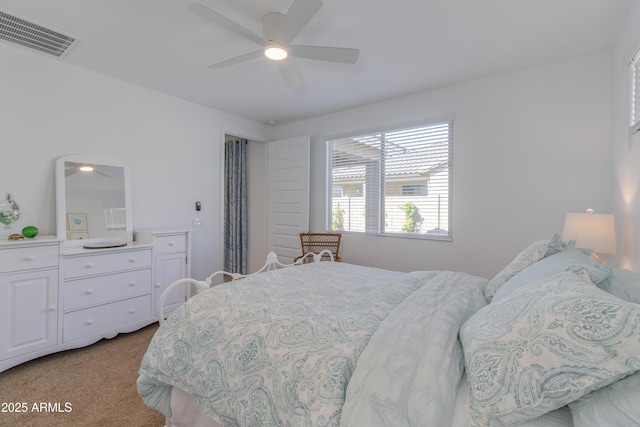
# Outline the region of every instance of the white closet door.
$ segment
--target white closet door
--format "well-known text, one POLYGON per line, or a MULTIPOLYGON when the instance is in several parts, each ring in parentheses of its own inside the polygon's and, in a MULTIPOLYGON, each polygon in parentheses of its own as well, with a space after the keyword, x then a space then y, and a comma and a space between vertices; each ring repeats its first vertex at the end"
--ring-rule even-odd
POLYGON ((302 136, 268 143, 268 208, 267 231, 267 252, 275 252, 281 262, 288 263, 301 254, 299 233, 309 230, 309 178, 310 156, 310 136, 302 136))

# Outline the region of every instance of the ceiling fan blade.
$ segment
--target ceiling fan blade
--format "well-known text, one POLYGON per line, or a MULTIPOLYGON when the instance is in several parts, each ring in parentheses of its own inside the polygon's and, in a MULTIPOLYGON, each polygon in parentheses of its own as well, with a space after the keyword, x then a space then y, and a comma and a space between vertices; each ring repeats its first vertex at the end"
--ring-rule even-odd
POLYGON ((264 56, 263 50, 258 50, 260 51, 255 51, 245 54, 232 58, 210 65, 209 68, 217 68, 215 69, 223 68, 234 65, 254 59, 264 56))
POLYGON ((343 63, 355 63, 359 56, 359 49, 333 47, 315 46, 293 45, 288 47, 288 51, 291 56, 303 57, 304 58, 325 61, 343 63))
POLYGON ((202 17, 215 24, 223 27, 239 35, 260 45, 266 45, 266 40, 237 23, 222 15, 221 14, 198 3, 190 3, 187 8, 192 12, 202 17))
POLYGON ((289 61, 279 62, 277 66, 285 82, 289 88, 294 89, 299 89, 302 85, 302 80, 296 68, 293 63, 289 61))
POLYGON ((282 44, 287 44, 297 36, 298 34, 315 15, 322 6, 323 4, 321 0, 294 0, 293 4, 290 7, 283 19, 281 24, 277 30, 274 40, 282 44))

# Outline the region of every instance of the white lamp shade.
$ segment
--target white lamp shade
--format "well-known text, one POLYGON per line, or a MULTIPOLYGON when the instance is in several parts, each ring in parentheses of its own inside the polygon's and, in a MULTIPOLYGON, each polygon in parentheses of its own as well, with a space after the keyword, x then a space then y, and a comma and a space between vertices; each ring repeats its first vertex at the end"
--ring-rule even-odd
POLYGON ((614 219, 613 215, 607 214, 579 213, 567 213, 562 236, 563 240, 576 240, 576 247, 590 249, 597 253, 616 254, 616 240, 614 219))

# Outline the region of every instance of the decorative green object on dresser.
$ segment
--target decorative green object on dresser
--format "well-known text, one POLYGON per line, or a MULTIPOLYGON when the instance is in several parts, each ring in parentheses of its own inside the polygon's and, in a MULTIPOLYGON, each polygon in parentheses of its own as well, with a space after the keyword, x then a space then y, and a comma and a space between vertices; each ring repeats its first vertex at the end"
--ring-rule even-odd
POLYGON ((22 235, 27 238, 33 238, 38 235, 39 231, 37 227, 33 226, 27 226, 22 229, 22 235))

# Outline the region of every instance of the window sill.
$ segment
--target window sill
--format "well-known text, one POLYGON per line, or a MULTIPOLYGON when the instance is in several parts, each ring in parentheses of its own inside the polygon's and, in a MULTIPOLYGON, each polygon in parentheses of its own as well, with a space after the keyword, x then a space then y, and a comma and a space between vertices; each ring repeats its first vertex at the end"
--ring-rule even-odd
POLYGON ((453 240, 452 236, 446 235, 437 235, 433 234, 429 235, 425 234, 413 234, 391 233, 371 233, 351 231, 339 230, 329 230, 328 232, 336 233, 340 233, 344 235, 375 237, 392 238, 433 241, 452 242, 453 240))

